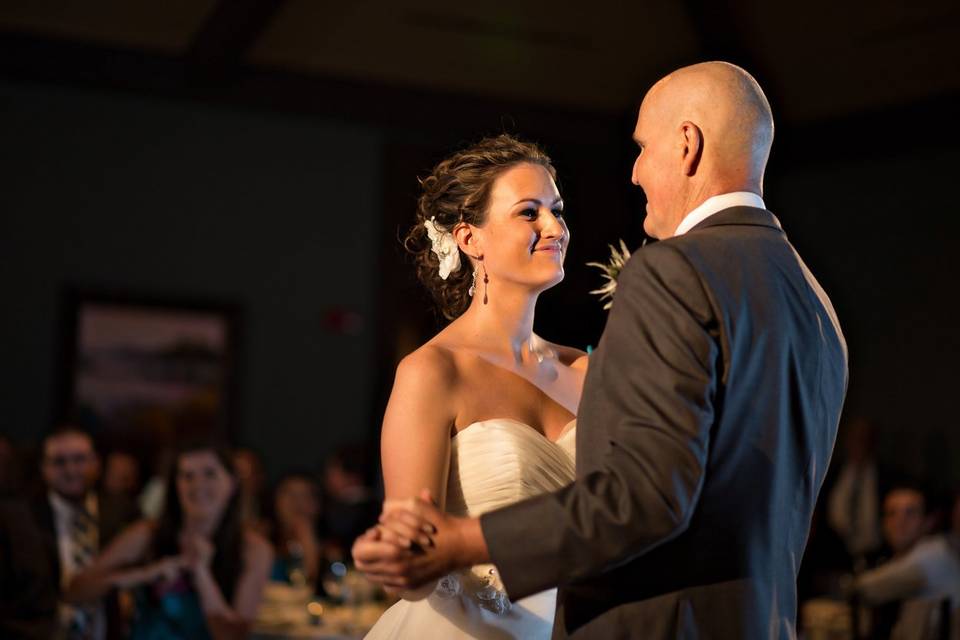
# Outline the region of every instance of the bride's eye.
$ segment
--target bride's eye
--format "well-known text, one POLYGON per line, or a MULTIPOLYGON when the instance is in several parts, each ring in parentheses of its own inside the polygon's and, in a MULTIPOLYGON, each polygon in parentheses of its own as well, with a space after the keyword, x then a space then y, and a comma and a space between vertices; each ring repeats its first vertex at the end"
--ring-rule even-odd
POLYGON ((561 207, 556 209, 552 209, 552 212, 554 216, 558 219, 563 219, 564 215, 564 211, 561 207))
POLYGON ((533 208, 525 209, 521 212, 521 215, 526 217, 532 220, 537 218, 538 214, 537 210, 533 208))

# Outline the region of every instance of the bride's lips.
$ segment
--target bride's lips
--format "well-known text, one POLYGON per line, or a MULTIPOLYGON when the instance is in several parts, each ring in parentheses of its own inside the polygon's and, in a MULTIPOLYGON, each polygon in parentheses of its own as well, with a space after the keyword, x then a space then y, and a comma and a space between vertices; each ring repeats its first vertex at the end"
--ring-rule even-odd
POLYGON ((560 245, 555 243, 550 244, 534 248, 534 252, 561 253, 561 249, 560 245))

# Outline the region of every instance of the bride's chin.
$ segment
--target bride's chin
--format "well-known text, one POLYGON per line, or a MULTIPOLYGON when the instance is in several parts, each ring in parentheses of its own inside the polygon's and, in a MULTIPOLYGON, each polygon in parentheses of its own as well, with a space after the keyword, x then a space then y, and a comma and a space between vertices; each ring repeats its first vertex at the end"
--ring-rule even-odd
POLYGON ((549 289, 559 284, 564 278, 564 273, 562 269, 546 281, 543 286, 543 290, 549 289))

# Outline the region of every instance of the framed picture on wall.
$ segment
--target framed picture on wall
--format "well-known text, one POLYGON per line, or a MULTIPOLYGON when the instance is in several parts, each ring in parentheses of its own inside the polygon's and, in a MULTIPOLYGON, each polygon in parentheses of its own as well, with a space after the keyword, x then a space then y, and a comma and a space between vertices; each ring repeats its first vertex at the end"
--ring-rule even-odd
POLYGON ((147 457, 185 437, 208 436, 231 440, 236 381, 236 355, 239 313, 236 305, 193 300, 161 299, 144 296, 71 289, 65 293, 64 344, 61 391, 61 420, 73 420, 89 430, 100 443, 135 451, 147 457))

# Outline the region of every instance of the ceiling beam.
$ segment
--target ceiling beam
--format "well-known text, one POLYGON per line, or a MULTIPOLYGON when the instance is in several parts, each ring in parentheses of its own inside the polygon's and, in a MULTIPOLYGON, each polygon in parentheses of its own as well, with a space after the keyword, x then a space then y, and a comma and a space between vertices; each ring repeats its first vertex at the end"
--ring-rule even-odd
POLYGON ((286 0, 220 0, 208 16, 194 37, 185 56, 188 79, 195 84, 227 83, 239 76, 246 61, 247 54, 283 6, 286 0))
MULTIPOLYGON (((377 127, 396 137, 415 139, 423 134, 448 145, 500 131, 515 131, 526 137, 555 143, 593 141, 600 149, 612 139, 628 141, 635 113, 581 110, 448 92, 261 69, 241 63, 235 80, 227 85, 198 85, 186 80, 185 60, 179 57, 0 31, 0 78, 20 82, 126 91, 160 98, 187 100, 317 116, 377 127)), ((960 93, 949 92, 922 100, 803 123, 779 123, 774 151, 779 166, 823 161, 823 148, 830 147, 832 160, 866 158, 915 149, 960 145, 960 130, 946 129, 942 136, 929 136, 925 130, 926 123, 951 121, 960 104, 960 93)))

